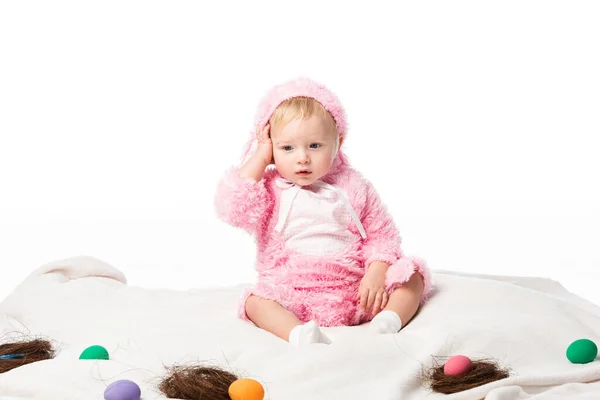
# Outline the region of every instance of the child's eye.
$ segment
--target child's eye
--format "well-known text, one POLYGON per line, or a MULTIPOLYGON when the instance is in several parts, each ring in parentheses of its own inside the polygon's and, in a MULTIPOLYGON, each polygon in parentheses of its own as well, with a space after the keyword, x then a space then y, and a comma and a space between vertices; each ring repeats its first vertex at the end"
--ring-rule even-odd
POLYGON ((315 149, 320 147, 321 145, 318 143, 314 143, 310 145, 310 149, 311 148, 315 149))
POLYGON ((291 151, 292 149, 292 147, 288 145, 284 146, 281 148, 285 151, 291 151))

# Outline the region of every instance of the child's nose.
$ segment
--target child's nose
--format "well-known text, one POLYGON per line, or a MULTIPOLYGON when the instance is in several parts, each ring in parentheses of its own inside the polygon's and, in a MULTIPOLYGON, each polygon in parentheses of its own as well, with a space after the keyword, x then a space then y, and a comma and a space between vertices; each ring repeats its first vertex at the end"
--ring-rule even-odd
POLYGON ((301 164, 305 164, 309 162, 310 160, 307 153, 305 152, 301 152, 299 155, 299 157, 298 162, 301 164))

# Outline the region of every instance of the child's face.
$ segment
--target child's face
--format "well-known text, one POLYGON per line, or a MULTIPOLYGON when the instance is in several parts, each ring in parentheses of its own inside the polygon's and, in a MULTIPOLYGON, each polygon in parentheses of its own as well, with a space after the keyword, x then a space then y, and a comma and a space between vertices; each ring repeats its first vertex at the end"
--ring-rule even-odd
POLYGON ((343 138, 338 139, 334 124, 322 116, 312 116, 307 118, 294 120, 280 128, 272 131, 271 136, 275 166, 280 174, 287 179, 302 186, 311 184, 325 175, 330 169, 343 138))

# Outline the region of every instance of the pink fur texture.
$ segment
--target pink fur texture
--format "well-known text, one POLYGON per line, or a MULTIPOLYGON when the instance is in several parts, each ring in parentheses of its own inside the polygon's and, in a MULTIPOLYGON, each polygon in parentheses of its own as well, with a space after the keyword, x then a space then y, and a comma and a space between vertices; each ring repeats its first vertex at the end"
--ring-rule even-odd
MULTIPOLYGON (((276 301, 297 315, 301 321, 315 320, 322 326, 354 325, 369 321, 373 316, 363 313, 356 298, 359 284, 369 264, 376 260, 390 264, 386 278, 386 285, 389 293, 406 282, 416 272, 423 276, 425 286, 422 302, 426 300, 432 289, 431 274, 422 260, 405 257, 401 251, 401 239, 395 224, 372 184, 357 171, 352 168, 340 148, 330 172, 321 179, 340 188, 347 194, 351 205, 359 217, 368 236, 364 240, 353 223, 347 227, 356 237, 341 254, 324 257, 305 256, 287 248, 279 233, 273 229, 277 222, 281 189, 274 181, 280 176, 275 169, 267 169, 259 182, 240 178, 237 166, 226 172, 219 184, 215 200, 217 215, 227 223, 245 230, 255 236, 257 244, 256 268, 258 272, 258 281, 255 287, 249 290, 240 303, 239 315, 246 320, 245 301, 250 294, 276 301)), ((295 96, 306 96, 315 98, 329 111, 337 122, 339 131, 345 133, 347 124, 344 111, 336 97, 323 86, 304 78, 275 87, 261 103, 257 115, 258 124, 265 124, 273 111, 282 101, 295 96)), ((252 149, 248 144, 246 152, 252 149)))
POLYGON ((302 77, 276 86, 269 91, 260 103, 255 118, 255 124, 261 127, 265 125, 273 112, 281 102, 296 97, 308 97, 313 98, 321 103, 325 109, 327 109, 334 119, 339 134, 344 135, 347 133, 347 121, 345 111, 337 97, 324 86, 308 78, 302 77))

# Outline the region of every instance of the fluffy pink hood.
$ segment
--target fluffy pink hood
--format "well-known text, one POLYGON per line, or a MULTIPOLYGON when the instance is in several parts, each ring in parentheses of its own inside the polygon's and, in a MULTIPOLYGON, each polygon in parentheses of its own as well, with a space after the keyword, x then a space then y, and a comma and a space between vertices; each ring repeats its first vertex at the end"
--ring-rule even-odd
MULTIPOLYGON (((278 85, 269 90, 259 104, 255 117, 254 124, 255 129, 251 131, 250 138, 245 147, 242 158, 242 163, 246 161, 254 152, 257 146, 256 133, 256 129, 262 129, 267 123, 275 109, 284 101, 294 97, 309 97, 318 101, 332 116, 336 123, 338 134, 347 138, 347 120, 345 110, 336 95, 323 85, 315 81, 305 77, 301 77, 278 85)), ((332 166, 330 173, 337 171, 341 167, 348 164, 347 159, 340 148, 332 166)))

